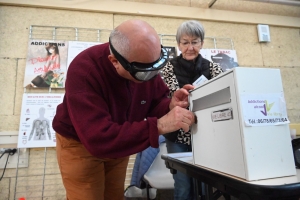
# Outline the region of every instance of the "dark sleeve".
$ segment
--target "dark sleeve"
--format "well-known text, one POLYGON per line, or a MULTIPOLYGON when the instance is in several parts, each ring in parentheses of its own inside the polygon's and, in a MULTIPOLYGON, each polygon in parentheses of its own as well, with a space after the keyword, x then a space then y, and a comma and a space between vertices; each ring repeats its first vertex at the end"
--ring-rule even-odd
POLYGON ((80 140, 89 152, 96 157, 105 158, 113 158, 122 157, 134 154, 143 150, 150 146, 158 147, 158 140, 157 117, 148 117, 147 120, 130 122, 126 121, 121 124, 112 121, 111 116, 104 100, 101 96, 91 93, 76 93, 66 97, 70 117, 73 125, 80 140))
POLYGON ((155 81, 155 86, 153 89, 155 88, 155 92, 152 95, 152 107, 151 105, 149 116, 159 118, 163 116, 170 111, 169 108, 169 106, 171 99, 168 95, 170 93, 168 88, 160 76, 157 76, 156 80, 155 81))

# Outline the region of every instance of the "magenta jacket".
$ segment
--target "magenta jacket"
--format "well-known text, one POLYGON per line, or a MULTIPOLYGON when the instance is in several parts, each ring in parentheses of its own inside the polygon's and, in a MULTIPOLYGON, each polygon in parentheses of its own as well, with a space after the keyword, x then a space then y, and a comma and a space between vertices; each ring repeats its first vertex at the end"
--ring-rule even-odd
POLYGON ((119 76, 114 67, 108 59, 109 51, 109 45, 106 43, 100 45, 94 46, 82 52, 73 60, 68 69, 66 83, 64 100, 57 108, 56 114, 53 121, 53 129, 58 133, 67 138, 72 138, 81 142, 91 154, 99 158, 117 158, 131 155, 141 151, 150 146, 158 148, 158 138, 157 119, 168 113, 170 100, 167 96, 169 92, 168 88, 159 75, 155 79, 141 83, 135 83, 119 76))

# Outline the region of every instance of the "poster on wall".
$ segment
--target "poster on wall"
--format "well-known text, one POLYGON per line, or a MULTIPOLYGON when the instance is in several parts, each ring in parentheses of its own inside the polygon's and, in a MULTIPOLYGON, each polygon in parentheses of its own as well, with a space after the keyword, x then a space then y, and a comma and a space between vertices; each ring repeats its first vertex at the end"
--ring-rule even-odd
POLYGON ((88 48, 102 43, 98 42, 90 42, 74 41, 69 41, 68 50, 68 61, 67 65, 69 68, 69 66, 72 61, 79 53, 88 48))
POLYGON ((24 87, 43 88, 65 88, 65 78, 67 70, 67 62, 68 46, 68 42, 64 41, 37 40, 29 40, 28 44, 28 48, 24 80, 24 87))
POLYGON ((238 66, 238 64, 236 52, 235 50, 227 49, 205 49, 206 53, 205 54, 205 58, 209 60, 219 64, 222 68, 224 72, 238 66))
POLYGON ((48 94, 40 93, 24 93, 23 95, 21 112, 18 142, 18 148, 23 148, 46 147, 52 147, 56 146, 56 141, 55 132, 52 127, 52 122, 56 112, 56 108, 63 100, 64 94, 58 93, 46 93, 48 94))
POLYGON ((176 51, 176 47, 168 46, 163 46, 163 49, 166 50, 168 58, 166 59, 170 60, 176 57, 177 56, 176 51))

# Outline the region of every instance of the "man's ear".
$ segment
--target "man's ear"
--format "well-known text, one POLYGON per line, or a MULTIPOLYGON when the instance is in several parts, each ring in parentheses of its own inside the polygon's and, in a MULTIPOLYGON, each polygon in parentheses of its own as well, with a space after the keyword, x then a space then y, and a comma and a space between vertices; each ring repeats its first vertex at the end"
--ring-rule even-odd
POLYGON ((119 62, 118 61, 113 54, 110 54, 108 57, 108 58, 112 64, 113 64, 116 69, 119 67, 119 62))

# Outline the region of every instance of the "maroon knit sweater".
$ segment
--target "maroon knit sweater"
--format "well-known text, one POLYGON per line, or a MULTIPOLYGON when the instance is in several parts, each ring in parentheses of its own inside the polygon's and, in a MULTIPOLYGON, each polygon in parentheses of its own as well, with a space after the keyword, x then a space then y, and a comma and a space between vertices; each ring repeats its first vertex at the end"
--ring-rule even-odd
POLYGON ((68 69, 66 83, 64 100, 57 108, 56 114, 53 121, 53 127, 55 131, 65 137, 75 139, 81 142, 91 154, 99 158, 118 158, 134 154, 143 150, 150 146, 158 148, 158 139, 157 118, 161 117, 169 111, 169 107, 170 99, 167 97, 169 90, 159 75, 155 79, 141 83, 135 83, 124 78, 119 75, 114 67, 108 59, 109 51, 109 45, 106 43, 89 48, 81 53, 73 60, 68 69))

